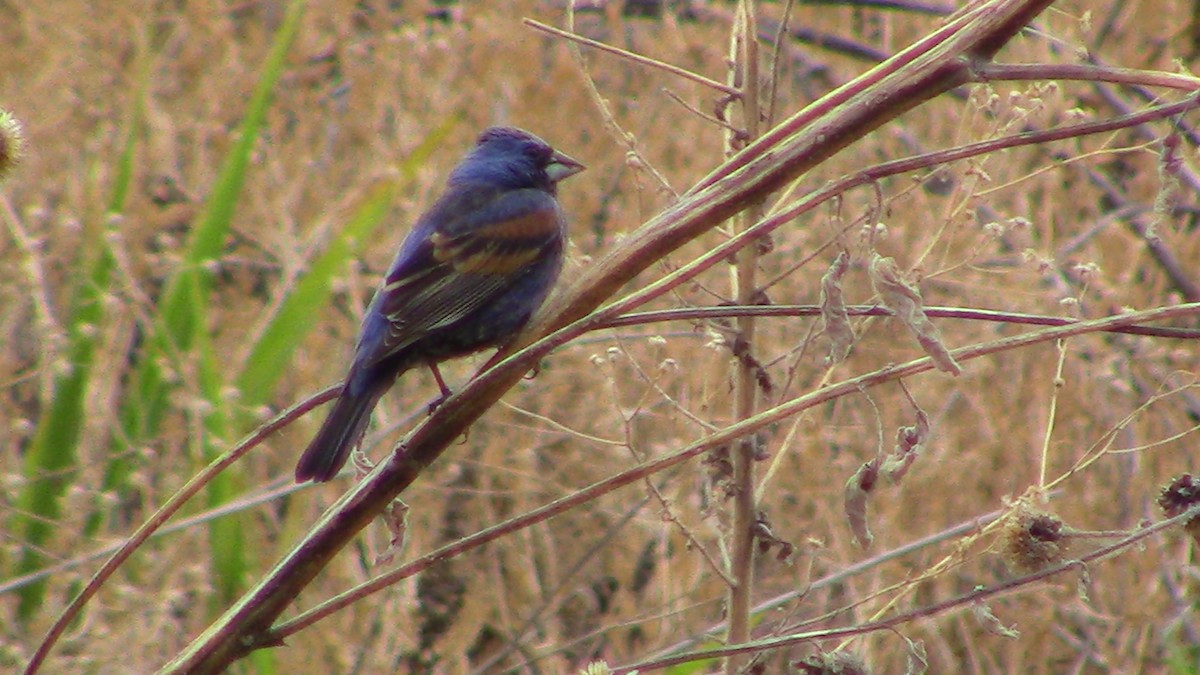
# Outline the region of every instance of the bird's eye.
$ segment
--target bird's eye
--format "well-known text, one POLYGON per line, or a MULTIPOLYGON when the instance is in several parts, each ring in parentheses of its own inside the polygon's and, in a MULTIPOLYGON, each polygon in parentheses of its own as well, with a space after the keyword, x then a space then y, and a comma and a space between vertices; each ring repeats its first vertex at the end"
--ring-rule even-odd
POLYGON ((530 147, 527 151, 527 156, 540 166, 548 165, 551 161, 553 153, 552 148, 543 144, 537 144, 530 147))

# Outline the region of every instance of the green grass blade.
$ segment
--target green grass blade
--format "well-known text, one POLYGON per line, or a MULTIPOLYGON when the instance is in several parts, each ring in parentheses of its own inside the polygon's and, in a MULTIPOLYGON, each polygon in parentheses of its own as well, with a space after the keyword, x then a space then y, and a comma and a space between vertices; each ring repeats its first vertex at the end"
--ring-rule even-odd
POLYGON ((436 129, 400 165, 400 178, 383 180, 372 186, 340 232, 297 282, 255 344, 235 384, 243 405, 252 408, 267 402, 281 376, 290 364, 295 350, 313 325, 312 317, 328 304, 332 292, 330 281, 358 254, 377 228, 386 218, 402 183, 411 179, 458 122, 455 117, 436 129))
MULTIPOLYGON (((188 240, 181 268, 167 282, 160 300, 152 336, 139 360, 133 386, 123 410, 124 437, 116 440, 116 444, 133 444, 156 433, 167 405, 167 389, 159 362, 162 357, 174 362, 195 348, 199 338, 206 335, 209 295, 212 280, 209 265, 220 253, 229 230, 254 145, 258 141, 273 89, 284 69, 286 54, 296 35, 305 4, 302 0, 297 0, 290 5, 287 16, 280 28, 237 134, 237 140, 227 156, 211 193, 188 240)), ((124 470, 118 471, 111 482, 121 484, 124 470)))
POLYGON ((197 332, 205 330, 206 307, 212 276, 208 267, 221 253, 245 179, 246 170, 272 100, 272 93, 286 65, 286 55, 298 31, 305 4, 304 0, 295 0, 289 7, 288 13, 276 36, 261 77, 251 97, 235 143, 228 154, 208 200, 190 236, 181 269, 167 284, 160 307, 162 334, 167 335, 174 344, 166 346, 185 350, 190 347, 197 332))
MULTIPOLYGON (((295 0, 290 4, 287 14, 276 35, 260 79, 250 102, 237 141, 226 160, 211 197, 190 241, 184 267, 176 278, 177 286, 168 288, 162 309, 163 330, 159 333, 170 340, 163 352, 175 346, 195 350, 199 357, 200 390, 210 407, 204 421, 203 453, 205 463, 219 455, 226 440, 231 437, 228 403, 223 395, 226 373, 207 332, 212 277, 206 266, 221 253, 245 179, 245 173, 272 99, 272 93, 286 66, 286 56, 298 33, 305 6, 304 0, 295 0)), ((212 607, 217 610, 235 597, 244 586, 249 565, 246 558, 247 549, 240 516, 234 515, 212 521, 209 528, 210 562, 217 590, 212 607)), ((214 478, 208 489, 207 501, 210 508, 226 504, 238 494, 235 477, 227 472, 214 478)))
POLYGON ((243 404, 252 407, 264 403, 270 395, 279 377, 289 364, 295 349, 313 324, 313 316, 327 304, 331 295, 330 281, 360 250, 369 235, 385 218, 400 186, 399 179, 386 179, 373 187, 348 221, 345 227, 313 263, 306 274, 297 281, 292 291, 281 304, 273 319, 254 346, 236 383, 243 404))
MULTIPOLYGON (((25 545, 13 576, 31 573, 43 567, 47 561, 41 551, 57 526, 61 513, 61 500, 73 477, 83 423, 85 401, 93 370, 97 328, 105 319, 104 305, 115 263, 107 236, 111 217, 124 211, 131 187, 150 71, 146 66, 142 71, 130 111, 123 146, 115 165, 116 171, 107 207, 99 222, 93 224, 86 244, 79 248, 78 266, 88 271, 72 292, 72 302, 65 323, 68 335, 66 357, 71 367, 55 378, 49 405, 40 417, 32 440, 25 455, 24 472, 28 482, 16 500, 17 507, 9 525, 10 531, 23 533, 17 537, 25 545)), ((45 581, 40 581, 21 589, 17 615, 22 621, 32 618, 41 604, 45 593, 45 581)))

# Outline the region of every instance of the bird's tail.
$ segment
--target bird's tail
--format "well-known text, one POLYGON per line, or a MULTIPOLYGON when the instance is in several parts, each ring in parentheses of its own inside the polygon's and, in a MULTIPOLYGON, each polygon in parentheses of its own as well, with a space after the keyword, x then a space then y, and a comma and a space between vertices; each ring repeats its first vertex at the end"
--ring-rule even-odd
POLYGON ((297 482, 313 481, 324 482, 333 478, 345 463, 351 450, 363 437, 372 412, 387 387, 373 386, 356 395, 344 390, 335 403, 322 426, 297 463, 295 474, 297 482))

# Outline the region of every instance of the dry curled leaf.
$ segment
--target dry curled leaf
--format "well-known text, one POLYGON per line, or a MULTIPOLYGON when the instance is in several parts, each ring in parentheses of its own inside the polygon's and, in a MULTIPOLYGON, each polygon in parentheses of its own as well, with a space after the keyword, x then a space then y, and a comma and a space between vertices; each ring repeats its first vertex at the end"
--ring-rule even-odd
POLYGON ((907 654, 905 675, 922 675, 927 672, 928 666, 928 662, 927 653, 923 641, 917 640, 912 640, 906 637, 905 640, 907 644, 907 654))
POLYGON ((872 460, 863 464, 859 469, 846 483, 844 494, 844 510, 851 530, 857 544, 864 549, 868 548, 873 541, 873 536, 869 529, 867 521, 867 498, 877 482, 881 460, 877 457, 872 460))
POLYGON ((897 440, 894 450, 884 461, 882 467, 882 472, 891 484, 898 484, 907 472, 920 453, 929 437, 930 427, 928 416, 922 409, 917 408, 917 419, 915 425, 900 427, 897 431, 897 440))
POLYGON ((409 506, 400 499, 396 499, 389 506, 381 517, 388 529, 390 535, 388 547, 376 557, 375 562, 377 566, 391 564, 404 547, 408 525, 409 506))
POLYGON ((937 328, 929 319, 924 310, 922 297, 916 287, 904 279, 894 259, 875 254, 870 262, 869 271, 872 284, 884 304, 916 337, 920 345, 939 370, 959 376, 961 369, 945 345, 937 328))
POLYGON ((1090 570, 1086 563, 1078 562, 1077 568, 1079 569, 1080 575, 1077 584, 1077 596, 1084 605, 1092 605, 1091 599, 1093 595, 1091 590, 1093 585, 1090 570))
POLYGON ((1006 626, 996 617, 985 603, 981 602, 976 602, 972 607, 972 613, 981 626, 990 634, 1011 639, 1017 639, 1020 635, 1019 631, 1006 626))
POLYGON ((768 553, 773 547, 777 548, 776 559, 790 565, 794 563, 796 547, 792 543, 775 536, 765 513, 760 512, 752 527, 755 538, 758 543, 758 550, 761 555, 768 553))
POLYGON ((846 359, 854 343, 855 334, 849 320, 841 285, 842 280, 849 267, 849 255, 842 250, 821 279, 820 304, 821 316, 823 325, 822 332, 830 341, 829 352, 825 359, 826 365, 834 365, 846 359))

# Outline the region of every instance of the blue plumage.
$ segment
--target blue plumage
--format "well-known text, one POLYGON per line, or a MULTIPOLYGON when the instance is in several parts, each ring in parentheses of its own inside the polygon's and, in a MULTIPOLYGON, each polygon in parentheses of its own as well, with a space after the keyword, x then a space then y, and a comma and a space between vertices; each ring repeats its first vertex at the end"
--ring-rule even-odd
POLYGON ((298 462, 296 480, 329 481, 345 463, 351 449, 362 439, 374 406, 401 373, 424 363, 436 369, 436 362, 501 344, 517 333, 543 301, 561 270, 565 236, 565 218, 556 199, 556 183, 584 169, 582 165, 528 132, 503 126, 485 129, 468 156, 451 172, 445 192, 417 222, 401 246, 363 320, 357 348, 342 391, 321 428, 298 462))

